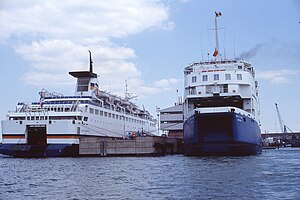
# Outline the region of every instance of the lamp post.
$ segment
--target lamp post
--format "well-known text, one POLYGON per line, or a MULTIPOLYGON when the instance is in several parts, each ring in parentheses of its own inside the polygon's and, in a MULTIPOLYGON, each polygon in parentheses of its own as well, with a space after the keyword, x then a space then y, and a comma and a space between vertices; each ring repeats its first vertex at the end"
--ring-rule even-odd
POLYGON ((159 124, 160 124, 159 117, 159 112, 160 108, 157 106, 156 105, 157 119, 157 129, 158 127, 157 132, 159 136, 159 127, 160 129, 159 124))

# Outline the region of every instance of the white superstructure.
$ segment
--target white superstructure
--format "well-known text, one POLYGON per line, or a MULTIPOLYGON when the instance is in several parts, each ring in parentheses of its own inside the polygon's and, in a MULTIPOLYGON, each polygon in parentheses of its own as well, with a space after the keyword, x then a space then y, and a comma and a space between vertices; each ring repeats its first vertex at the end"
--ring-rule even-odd
POLYGON ((194 114, 196 108, 219 107, 234 106, 247 112, 250 116, 258 121, 259 111, 258 89, 258 85, 255 79, 255 73, 251 64, 242 60, 219 60, 215 61, 206 61, 194 63, 186 67, 184 71, 185 79, 185 114, 184 112, 185 119, 194 114))

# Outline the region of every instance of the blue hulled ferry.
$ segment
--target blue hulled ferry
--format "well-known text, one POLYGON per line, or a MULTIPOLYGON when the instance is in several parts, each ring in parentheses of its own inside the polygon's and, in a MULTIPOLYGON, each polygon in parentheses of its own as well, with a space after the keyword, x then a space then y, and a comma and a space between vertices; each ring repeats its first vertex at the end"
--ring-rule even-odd
POLYGON ((215 23, 216 37, 216 46, 213 60, 195 62, 184 68, 185 83, 184 106, 184 138, 185 154, 189 156, 200 155, 253 155, 261 153, 261 135, 259 117, 259 109, 258 84, 255 80, 255 72, 251 64, 243 60, 233 59, 229 60, 221 57, 219 53, 218 36, 217 19, 222 13, 216 13, 215 23))

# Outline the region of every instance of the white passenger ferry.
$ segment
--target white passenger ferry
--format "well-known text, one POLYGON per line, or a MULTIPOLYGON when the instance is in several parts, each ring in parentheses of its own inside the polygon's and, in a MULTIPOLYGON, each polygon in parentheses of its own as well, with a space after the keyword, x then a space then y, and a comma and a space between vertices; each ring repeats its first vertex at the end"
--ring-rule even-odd
POLYGON ((156 128, 156 121, 147 110, 141 109, 131 101, 127 91, 124 98, 109 93, 105 91, 100 90, 98 82, 97 75, 93 71, 93 63, 90 52, 90 71, 84 71, 70 72, 69 74, 78 79, 74 96, 66 96, 56 93, 50 93, 43 89, 40 93, 40 100, 31 104, 21 103, 17 103, 16 110, 7 114, 7 120, 2 121, 2 136, 3 140, 0 146, 0 153, 3 154, 18 157, 37 157, 60 156, 79 156, 79 144, 80 136, 92 136, 116 138, 126 138, 130 136, 141 134, 146 135, 151 135, 155 134, 156 128))

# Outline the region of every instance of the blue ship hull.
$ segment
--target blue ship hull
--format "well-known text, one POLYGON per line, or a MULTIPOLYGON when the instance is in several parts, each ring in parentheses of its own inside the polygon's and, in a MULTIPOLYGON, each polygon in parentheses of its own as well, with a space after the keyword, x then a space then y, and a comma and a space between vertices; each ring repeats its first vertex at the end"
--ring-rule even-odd
POLYGON ((261 144, 261 132, 258 123, 254 120, 246 116, 233 112, 222 113, 196 113, 184 122, 184 141, 185 155, 190 156, 218 156, 227 155, 238 156, 255 155, 261 153, 262 149, 261 144))
POLYGON ((30 158, 37 157, 74 157, 79 156, 79 145, 77 144, 57 144, 39 145, 17 144, 4 144, 0 145, 0 154, 16 157, 26 157, 30 158))

